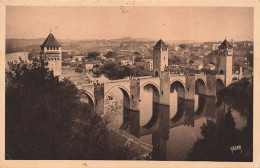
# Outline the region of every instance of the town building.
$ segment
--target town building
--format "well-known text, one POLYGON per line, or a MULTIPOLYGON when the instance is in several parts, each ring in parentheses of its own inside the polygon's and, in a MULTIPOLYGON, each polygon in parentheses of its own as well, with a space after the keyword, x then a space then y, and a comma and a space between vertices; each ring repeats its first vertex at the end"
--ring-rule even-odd
POLYGON ((84 67, 86 71, 88 71, 93 70, 94 64, 90 62, 86 62, 84 65, 86 66, 84 67))
POLYGON ((216 68, 216 66, 212 64, 206 64, 206 66, 205 64, 203 68, 207 70, 215 70, 216 68))
POLYGON ((218 50, 218 47, 222 44, 213 44, 212 47, 213 52, 214 50, 218 50))
POLYGON ((81 55, 76 55, 78 56, 74 56, 74 60, 77 61, 82 61, 83 58, 87 56, 81 55))
POLYGON ((125 66, 126 65, 133 65, 133 64, 132 60, 126 59, 121 59, 120 61, 121 65, 125 66))
POLYGON ((180 48, 177 44, 175 47, 174 45, 174 50, 177 51, 179 51, 180 48))
POLYGON ((100 68, 101 67, 97 64, 96 63, 93 67, 93 73, 98 72, 99 72, 100 68))
POLYGON ((207 44, 204 44, 203 47, 205 49, 209 47, 207 44))
POLYGON ((114 58, 106 58, 106 62, 115 62, 117 60, 114 58))
POLYGON ((61 75, 62 63, 62 47, 58 42, 54 36, 50 30, 50 32, 48 36, 44 42, 40 47, 41 47, 41 59, 47 62, 47 68, 50 70, 52 70, 55 76, 59 76, 61 75))
POLYGON ((203 68, 203 64, 199 62, 198 63, 196 62, 192 64, 191 67, 196 70, 201 70, 203 68))

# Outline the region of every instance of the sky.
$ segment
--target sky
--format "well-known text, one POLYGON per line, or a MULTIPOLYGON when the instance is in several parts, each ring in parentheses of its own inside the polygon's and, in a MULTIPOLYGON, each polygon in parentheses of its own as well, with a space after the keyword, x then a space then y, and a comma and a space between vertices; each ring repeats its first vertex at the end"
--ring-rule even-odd
POLYGON ((125 37, 142 38, 146 38, 156 40, 161 39, 174 41, 177 40, 216 41, 221 41, 225 38, 229 39, 233 39, 237 41, 246 40, 253 40, 253 8, 249 7, 160 7, 132 7, 128 6, 124 7, 117 6, 111 7, 82 7, 78 6, 72 7, 68 6, 60 7, 55 6, 35 7, 29 6, 25 7, 17 6, 8 6, 6 10, 6 38, 20 38, 24 39, 47 38, 51 28, 53 35, 58 39, 72 39, 76 40, 91 39, 112 39, 125 37))

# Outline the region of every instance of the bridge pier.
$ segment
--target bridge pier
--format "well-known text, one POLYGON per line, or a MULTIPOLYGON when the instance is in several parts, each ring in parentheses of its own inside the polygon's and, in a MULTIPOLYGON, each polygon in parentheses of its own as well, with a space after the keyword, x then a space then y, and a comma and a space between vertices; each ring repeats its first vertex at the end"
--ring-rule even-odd
POLYGON ((215 98, 216 94, 216 76, 214 75, 206 75, 206 96, 214 96, 215 98))
POLYGON ((184 99, 189 100, 194 100, 195 96, 195 76, 186 76, 186 84, 185 95, 184 99))
POLYGON ((95 108, 94 106, 95 112, 99 115, 104 115, 104 84, 94 83, 94 90, 95 104, 94 102, 95 108))
POLYGON ((129 129, 130 133, 136 136, 137 137, 139 137, 140 118, 140 110, 139 106, 140 96, 140 79, 131 79, 130 82, 130 98, 129 105, 130 103, 129 114, 129 129))
MULTIPOLYGON (((160 87, 159 102, 158 106, 159 118, 158 116, 159 121, 169 121, 170 117, 170 72, 168 71, 163 71, 161 72, 160 83, 160 87), (164 119, 167 118, 167 120, 164 119)), ((165 123, 159 123, 159 129, 165 130, 166 129, 169 133, 168 127, 169 129, 169 122, 165 123)))
POLYGON ((170 99, 170 72, 168 71, 163 71, 161 72, 160 83, 160 87, 159 100, 159 104, 168 105, 169 105, 170 99))

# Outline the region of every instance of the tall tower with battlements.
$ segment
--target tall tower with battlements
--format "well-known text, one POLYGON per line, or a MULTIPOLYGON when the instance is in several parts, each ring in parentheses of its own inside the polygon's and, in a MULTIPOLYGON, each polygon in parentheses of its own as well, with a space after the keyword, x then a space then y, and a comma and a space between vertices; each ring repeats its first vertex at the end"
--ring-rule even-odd
POLYGON ((160 39, 154 47, 153 50, 153 75, 156 76, 160 76, 162 71, 166 71, 168 68, 168 48, 166 44, 160 39))
POLYGON ((42 59, 48 63, 47 67, 51 70, 53 71, 55 76, 59 76, 61 75, 62 63, 62 48, 60 44, 58 42, 54 36, 50 30, 50 32, 48 36, 44 42, 41 46, 41 59, 42 59))
POLYGON ((218 74, 222 74, 225 75, 225 81, 227 87, 232 81, 232 70, 233 62, 232 64, 233 54, 233 46, 225 39, 222 43, 218 48, 218 57, 217 68, 218 74))

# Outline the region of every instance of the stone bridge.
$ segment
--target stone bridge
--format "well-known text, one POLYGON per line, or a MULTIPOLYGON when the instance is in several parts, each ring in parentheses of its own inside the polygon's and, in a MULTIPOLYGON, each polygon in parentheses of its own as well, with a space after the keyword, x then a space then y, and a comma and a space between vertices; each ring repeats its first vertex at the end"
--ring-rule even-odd
POLYGON ((123 103, 125 109, 130 109, 135 111, 139 111, 139 107, 140 95, 141 94, 140 90, 147 86, 151 87, 153 90, 153 102, 165 105, 169 105, 169 97, 171 92, 177 91, 179 97, 186 100, 194 100, 195 94, 210 96, 216 96, 217 91, 225 86, 225 75, 210 75, 198 74, 191 76, 175 74, 171 74, 167 71, 161 73, 161 77, 148 76, 142 77, 138 77, 127 79, 109 81, 104 83, 97 83, 82 85, 78 86, 79 89, 83 90, 82 94, 88 97, 96 112, 100 115, 104 115, 104 100, 110 91, 115 88, 119 88, 123 94, 123 103))

